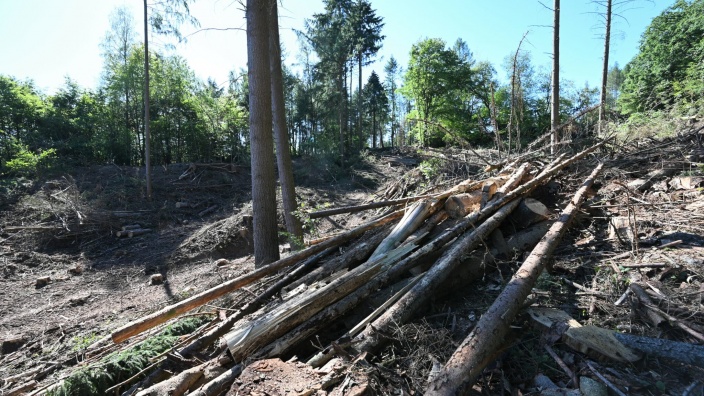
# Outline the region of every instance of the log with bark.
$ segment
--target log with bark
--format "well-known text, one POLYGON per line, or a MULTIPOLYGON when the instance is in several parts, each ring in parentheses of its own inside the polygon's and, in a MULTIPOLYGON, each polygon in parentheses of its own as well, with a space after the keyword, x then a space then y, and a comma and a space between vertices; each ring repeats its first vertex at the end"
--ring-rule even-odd
POLYGON ((113 342, 118 343, 123 341, 134 335, 145 331, 226 294, 279 271, 328 248, 339 245, 361 235, 365 232, 388 223, 403 215, 403 211, 398 211, 355 228, 339 236, 295 253, 287 257, 232 280, 228 281, 173 305, 164 308, 154 313, 127 324, 112 333, 113 342))
POLYGON ((490 358, 503 341, 503 337, 508 333, 509 327, 528 295, 568 227, 603 165, 599 164, 577 192, 571 202, 522 265, 503 291, 484 315, 480 319, 476 326, 446 363, 442 370, 426 388, 425 395, 452 395, 463 392, 471 386, 487 365, 491 363, 490 358))

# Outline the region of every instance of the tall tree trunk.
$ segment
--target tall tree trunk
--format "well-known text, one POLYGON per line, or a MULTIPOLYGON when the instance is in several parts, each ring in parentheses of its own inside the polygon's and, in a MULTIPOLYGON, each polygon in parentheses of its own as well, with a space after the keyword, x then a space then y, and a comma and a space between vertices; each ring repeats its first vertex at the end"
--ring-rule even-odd
POLYGON ((358 113, 357 122, 357 131, 358 139, 360 139, 359 146, 360 151, 364 146, 364 140, 362 132, 362 63, 363 57, 360 49, 358 56, 358 88, 357 109, 358 113))
POLYGON ((269 25, 270 1, 247 0, 246 12, 247 30, 249 94, 250 112, 249 118, 250 124, 251 167, 254 225, 253 233, 255 260, 255 266, 260 267, 279 259, 277 228, 275 172, 274 165, 274 147, 272 133, 272 116, 271 85, 269 43, 269 25))
POLYGON ((283 91, 283 81, 279 33, 278 20, 277 0, 269 0, 271 9, 269 25, 271 86, 272 107, 274 136, 276 146, 277 162, 282 194, 285 221, 287 232, 298 241, 291 241, 291 247, 295 246, 297 242, 303 243, 303 232, 301 222, 294 214, 297 209, 294 180, 285 111, 285 103, 283 91))
POLYGON ((554 20, 553 43, 554 50, 553 53, 552 88, 551 107, 551 154, 555 154, 556 147, 558 140, 559 110, 559 39, 560 7, 560 0, 554 0, 554 20))
POLYGON ((607 4, 605 28, 604 56, 602 72, 602 79, 600 99, 599 110, 598 134, 601 135, 605 114, 606 93, 606 89, 608 74, 609 53, 610 43, 610 35, 612 11, 612 0, 607 0, 607 4))
POLYGON ((151 200, 152 195, 150 151, 150 103, 149 98, 150 94, 149 81, 149 60, 148 37, 148 15, 147 0, 143 0, 144 10, 144 46, 145 50, 144 70, 145 74, 144 85, 144 151, 147 199, 151 200))

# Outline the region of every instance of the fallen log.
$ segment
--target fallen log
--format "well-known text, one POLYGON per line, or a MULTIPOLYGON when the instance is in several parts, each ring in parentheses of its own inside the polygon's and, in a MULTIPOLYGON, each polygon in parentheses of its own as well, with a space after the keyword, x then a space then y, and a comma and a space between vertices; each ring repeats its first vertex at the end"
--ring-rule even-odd
POLYGON ((165 381, 160 382, 152 386, 137 393, 136 396, 179 396, 183 394, 204 375, 205 366, 209 364, 207 362, 183 371, 165 381))
POLYGON ((426 202, 419 202, 409 209, 401 220, 391 232, 378 246, 369 259, 370 261, 383 256, 397 246, 420 226, 426 218, 430 215, 431 205, 426 202))
POLYGON ((500 345, 517 313, 532 289, 537 279, 579 208, 594 180, 604 165, 600 163, 579 189, 570 203, 522 265, 503 291, 443 367, 443 369, 426 388, 425 395, 453 395, 464 392, 476 379, 490 362, 488 358, 500 345))
POLYGON ((302 284, 311 284, 334 273, 336 271, 356 265, 366 260, 378 245, 388 234, 389 230, 382 230, 350 248, 342 254, 327 261, 307 274, 292 282, 282 289, 284 292, 288 292, 298 287, 302 284))
POLYGON ((406 322, 414 312, 432 296, 434 291, 457 267, 465 253, 474 249, 485 240, 492 231, 497 228, 518 204, 521 201, 517 199, 498 209, 495 214, 478 226, 470 233, 458 240, 436 263, 411 290, 355 338, 355 349, 360 352, 371 352, 381 343, 380 334, 390 333, 391 326, 406 322))
POLYGON ((313 219, 320 218, 345 213, 355 213, 361 211, 391 206, 402 205, 412 202, 431 198, 435 195, 424 195, 420 196, 416 196, 398 199, 394 200, 380 201, 362 205, 358 205, 336 208, 308 213, 308 218, 313 219))
POLYGON ((364 284, 375 275, 394 263, 401 259, 417 246, 411 244, 405 244, 388 253, 383 257, 368 262, 350 271, 321 288, 305 294, 294 297, 256 319, 238 327, 223 337, 235 362, 240 362, 244 357, 286 333, 293 328, 308 319, 328 306, 343 298, 364 284))
POLYGON ((267 276, 333 246, 339 245, 360 235, 369 230, 386 224, 396 219, 402 215, 404 211, 398 211, 355 228, 337 237, 313 246, 232 280, 223 283, 210 289, 186 299, 180 302, 164 308, 154 313, 127 324, 113 332, 111 336, 114 343, 119 343, 132 336, 154 327, 188 311, 267 276))
POLYGON ((704 346, 683 342, 639 336, 609 330, 592 326, 583 326, 570 317, 566 312, 557 309, 532 307, 528 311, 531 317, 546 329, 565 329, 562 338, 568 346, 583 353, 585 352, 585 347, 618 361, 634 362, 640 358, 639 353, 653 357, 671 359, 679 362, 704 368, 704 346))

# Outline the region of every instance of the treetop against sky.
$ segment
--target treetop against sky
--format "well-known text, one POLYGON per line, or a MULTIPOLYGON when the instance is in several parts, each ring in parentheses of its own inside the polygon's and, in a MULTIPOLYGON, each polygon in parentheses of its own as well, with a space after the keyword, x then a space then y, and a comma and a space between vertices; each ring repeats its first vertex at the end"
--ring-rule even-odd
MULTIPOLYGON (((552 13, 536 0, 444 0, 436 2, 421 0, 376 0, 371 3, 385 24, 382 34, 386 36, 374 65, 365 68, 365 81, 373 69, 383 78, 383 64, 393 55, 403 68, 407 67, 411 45, 426 37, 441 38, 451 45, 458 37, 466 41, 476 60, 490 62, 504 79, 503 60, 514 52, 524 33, 530 31, 522 48, 531 53, 534 66, 549 69, 551 53, 551 33, 552 13)), ((109 15, 117 6, 125 5, 132 10, 136 23, 140 22, 142 0, 70 0, 64 1, 24 0, 20 1, 0 1, 0 48, 3 60, 0 64, 0 73, 22 79, 32 79, 45 93, 51 93, 64 84, 66 75, 89 89, 97 86, 103 66, 100 44, 109 28, 109 15)), ((183 32, 188 37, 186 42, 177 45, 175 51, 186 59, 189 65, 202 80, 211 77, 220 84, 226 83, 229 72, 246 67, 246 45, 244 13, 237 1, 199 0, 192 5, 192 13, 200 22, 202 28, 232 29, 228 30, 208 30, 193 34, 196 28, 184 27, 183 32)), ((598 6, 593 2, 572 0, 561 5, 561 76, 580 86, 587 82, 592 86, 598 86, 601 71, 603 25, 598 6)), ((634 1, 615 11, 625 18, 616 17, 612 36, 611 63, 617 62, 623 67, 637 53, 640 37, 651 19, 673 4, 674 0, 634 1)), ((323 2, 319 0, 283 0, 280 9, 281 34, 287 65, 295 67, 299 50, 294 30, 302 30, 305 19, 323 10, 323 2)), ((149 46, 162 50, 166 50, 164 38, 153 37, 149 46)), ((551 7, 551 1, 541 3, 551 7)))

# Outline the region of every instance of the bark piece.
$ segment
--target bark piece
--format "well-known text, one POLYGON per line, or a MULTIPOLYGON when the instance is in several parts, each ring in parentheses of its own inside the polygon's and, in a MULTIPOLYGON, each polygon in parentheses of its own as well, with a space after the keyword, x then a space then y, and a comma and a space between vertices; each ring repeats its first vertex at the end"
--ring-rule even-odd
POLYGON ((547 308, 532 307, 528 311, 532 319, 539 323, 547 329, 556 328, 564 329, 562 336, 563 341, 572 348, 582 353, 586 353, 591 350, 617 361, 624 362, 634 362, 640 359, 639 355, 624 345, 615 338, 613 331, 608 330, 594 326, 583 326, 564 311, 555 309, 547 308))
POLYGON ((482 371, 491 361, 491 356, 500 345, 508 331, 511 323, 529 294, 555 248, 577 212, 595 178, 604 165, 600 163, 577 192, 571 202, 522 265, 503 291, 488 310, 480 319, 476 326, 450 358, 439 375, 426 388, 425 395, 453 395, 466 389, 473 384, 482 371))

